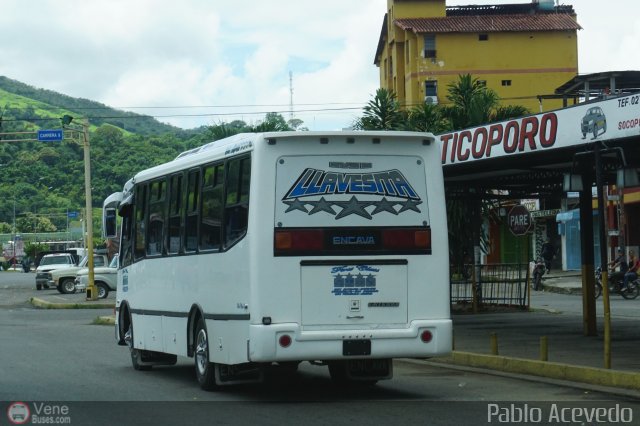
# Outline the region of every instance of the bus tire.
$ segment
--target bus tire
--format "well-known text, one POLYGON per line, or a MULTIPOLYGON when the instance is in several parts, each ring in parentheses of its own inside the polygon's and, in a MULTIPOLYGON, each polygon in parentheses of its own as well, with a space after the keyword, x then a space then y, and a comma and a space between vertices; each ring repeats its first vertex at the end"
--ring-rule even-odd
POLYGON ((133 368, 138 371, 146 371, 151 369, 151 365, 142 364, 142 351, 134 348, 134 341, 132 319, 130 314, 129 316, 128 328, 125 336, 125 340, 129 346, 130 352, 130 356, 133 368))
POLYGON ((201 317, 198 321, 196 328, 194 342, 194 358, 196 375, 201 388, 208 391, 216 390, 218 388, 215 377, 215 367, 214 363, 209 362, 209 346, 208 335, 204 321, 201 317))

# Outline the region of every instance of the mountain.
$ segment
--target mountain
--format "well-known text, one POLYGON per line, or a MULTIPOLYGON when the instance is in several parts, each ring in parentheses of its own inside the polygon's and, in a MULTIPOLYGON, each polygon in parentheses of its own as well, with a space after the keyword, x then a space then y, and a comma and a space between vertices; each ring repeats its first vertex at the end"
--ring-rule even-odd
POLYGON ((40 128, 51 128, 60 126, 59 118, 66 113, 75 117, 87 117, 92 125, 97 126, 108 124, 112 125, 128 132, 144 135, 158 135, 168 133, 179 133, 192 134, 194 131, 187 131, 158 121, 151 117, 115 109, 101 103, 81 98, 75 98, 49 90, 36 88, 0 75, 0 113, 3 118, 3 131, 15 131, 23 126, 31 125, 40 128), (21 120, 14 123, 10 120, 21 120))
MULTIPOLYGON (((19 232, 66 230, 67 212, 81 211, 85 204, 83 145, 80 139, 71 139, 67 131, 62 142, 39 142, 21 140, 25 138, 35 138, 34 134, 15 134, 15 132, 33 132, 39 129, 61 128, 60 118, 66 114, 76 118, 88 117, 90 125, 91 180, 93 207, 100 207, 105 197, 116 191, 122 190, 124 183, 139 171, 175 158, 179 153, 211 141, 208 128, 204 127, 187 131, 160 122, 150 117, 114 109, 94 101, 71 97, 48 90, 35 88, 15 80, 0 76, 0 234, 13 232, 12 225, 15 220, 19 232)), ((99 234, 100 226, 93 227, 99 234)), ((94 221, 98 226, 99 216, 94 221)))

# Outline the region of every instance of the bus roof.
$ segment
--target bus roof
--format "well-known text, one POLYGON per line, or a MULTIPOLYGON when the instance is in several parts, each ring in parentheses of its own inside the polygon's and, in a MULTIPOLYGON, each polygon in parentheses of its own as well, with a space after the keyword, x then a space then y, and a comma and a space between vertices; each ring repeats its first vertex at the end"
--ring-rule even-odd
POLYGON ((141 171, 134 178, 134 182, 146 181, 155 177, 201 164, 205 162, 228 157, 253 150, 256 143, 260 141, 268 141, 274 139, 291 139, 315 141, 325 137, 366 138, 387 138, 391 136, 427 140, 431 143, 435 142, 435 136, 431 133, 395 131, 360 131, 351 130, 347 131, 323 131, 303 132, 297 131, 254 133, 242 133, 208 143, 199 147, 181 153, 172 161, 141 171))

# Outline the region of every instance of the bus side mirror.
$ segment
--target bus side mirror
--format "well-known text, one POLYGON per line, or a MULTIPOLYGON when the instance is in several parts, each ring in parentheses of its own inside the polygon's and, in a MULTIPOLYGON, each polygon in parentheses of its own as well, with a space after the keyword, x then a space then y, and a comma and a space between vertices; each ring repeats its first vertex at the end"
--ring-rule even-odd
POLYGON ((105 209, 103 219, 103 228, 104 238, 115 238, 117 233, 117 227, 116 208, 109 208, 105 209))

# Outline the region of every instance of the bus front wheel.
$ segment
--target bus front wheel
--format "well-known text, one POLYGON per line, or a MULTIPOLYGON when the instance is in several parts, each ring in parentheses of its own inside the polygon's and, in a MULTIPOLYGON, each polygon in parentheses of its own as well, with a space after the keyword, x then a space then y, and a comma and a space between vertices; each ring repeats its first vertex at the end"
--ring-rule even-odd
POLYGON ((194 348, 194 354, 196 375, 201 388, 208 391, 217 389, 215 377, 215 365, 209 361, 209 345, 207 332, 203 318, 199 320, 196 328, 194 348))
POLYGON ((129 347, 130 351, 130 355, 132 363, 133 369, 140 371, 146 371, 151 369, 151 365, 145 364, 142 363, 142 351, 134 348, 134 341, 132 321, 131 315, 129 315, 128 321, 128 325, 127 330, 124 336, 124 340, 129 347))

